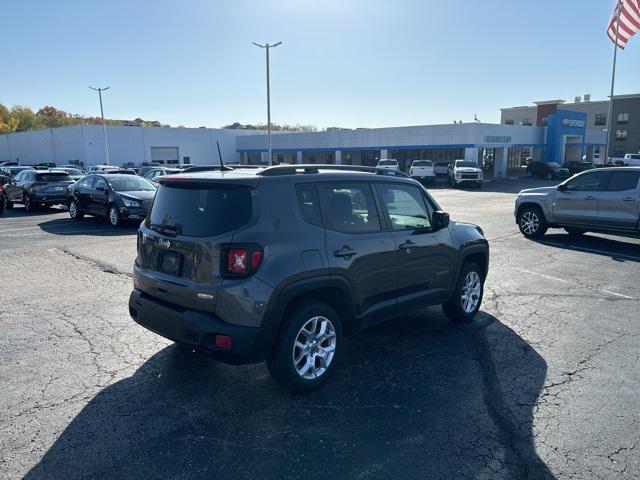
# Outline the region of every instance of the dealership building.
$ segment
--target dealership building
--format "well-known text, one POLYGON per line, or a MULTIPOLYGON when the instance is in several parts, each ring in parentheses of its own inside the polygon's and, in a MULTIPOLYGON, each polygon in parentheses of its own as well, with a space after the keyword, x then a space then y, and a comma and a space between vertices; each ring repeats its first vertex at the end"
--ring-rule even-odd
MULTIPOLYGON (((394 158, 406 172, 412 160, 423 159, 446 163, 459 159, 476 160, 485 171, 485 178, 503 178, 523 174, 522 166, 527 158, 563 163, 570 160, 604 158, 606 132, 592 104, 607 102, 582 102, 578 105, 555 100, 543 102, 536 102, 535 106, 502 109, 501 124, 469 123, 362 129, 332 129, 321 132, 275 132, 272 136, 273 162, 280 163, 336 164, 375 166, 379 159, 394 158)), ((112 164, 136 166, 148 161, 169 165, 210 164, 218 162, 217 143, 225 160, 258 165, 267 162, 267 137, 264 131, 248 130, 194 128, 146 128, 138 126, 106 126, 106 134, 110 160, 112 164)), ((102 126, 84 125, 17 133, 0 134, 0 161, 11 160, 26 164, 45 162, 76 163, 84 166, 105 163, 106 152, 102 126)), ((616 127, 626 124, 627 142, 635 141, 640 118, 640 111, 634 110, 640 95, 619 97, 626 115, 616 116, 616 127)), ((625 153, 634 147, 632 143, 625 143, 625 153)))

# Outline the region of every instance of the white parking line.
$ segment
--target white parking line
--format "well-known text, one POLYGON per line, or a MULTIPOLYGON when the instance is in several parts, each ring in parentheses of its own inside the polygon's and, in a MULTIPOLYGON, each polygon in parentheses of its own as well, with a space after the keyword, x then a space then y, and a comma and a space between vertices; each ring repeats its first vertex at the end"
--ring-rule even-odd
POLYGON ((635 300, 635 298, 630 296, 629 296, 603 289, 602 292, 608 294, 616 296, 627 299, 635 300))
POLYGON ((633 260, 640 261, 640 256, 635 256, 615 253, 610 251, 594 249, 583 247, 563 244, 559 243, 544 241, 543 245, 550 245, 567 249, 572 250, 584 251, 584 252, 604 254, 609 255, 613 257, 620 258, 624 258, 633 260))
POLYGON ((571 283, 569 281, 555 277, 540 273, 528 270, 515 267, 510 267, 513 269, 521 272, 535 275, 548 279, 553 280, 564 283, 571 283))

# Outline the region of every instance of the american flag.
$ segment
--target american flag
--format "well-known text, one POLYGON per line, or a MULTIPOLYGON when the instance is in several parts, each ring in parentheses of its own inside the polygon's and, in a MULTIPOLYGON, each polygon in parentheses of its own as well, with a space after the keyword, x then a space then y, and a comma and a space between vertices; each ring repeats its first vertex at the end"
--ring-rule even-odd
POLYGON ((619 0, 617 4, 607 30, 607 34, 612 41, 616 44, 616 38, 618 47, 624 49, 629 39, 640 30, 640 0, 619 0))

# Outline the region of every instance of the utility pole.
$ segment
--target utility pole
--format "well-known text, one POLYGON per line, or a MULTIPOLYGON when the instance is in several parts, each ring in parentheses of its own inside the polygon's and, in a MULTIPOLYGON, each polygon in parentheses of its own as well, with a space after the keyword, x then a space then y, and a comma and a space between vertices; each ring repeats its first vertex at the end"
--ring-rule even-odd
POLYGON ((109 151, 108 147, 106 130, 103 109, 103 105, 101 93, 109 89, 111 87, 100 88, 96 88, 89 86, 89 88, 99 93, 99 97, 100 107, 102 122, 103 132, 103 136, 105 147, 105 152, 106 164, 109 165, 109 151))
POLYGON ((268 128, 268 163, 270 167, 272 164, 272 154, 271 131, 271 126, 270 103, 270 82, 269 49, 274 48, 282 44, 282 42, 280 41, 272 45, 268 43, 262 45, 252 41, 252 43, 258 47, 266 49, 266 71, 267 93, 267 106, 268 128))

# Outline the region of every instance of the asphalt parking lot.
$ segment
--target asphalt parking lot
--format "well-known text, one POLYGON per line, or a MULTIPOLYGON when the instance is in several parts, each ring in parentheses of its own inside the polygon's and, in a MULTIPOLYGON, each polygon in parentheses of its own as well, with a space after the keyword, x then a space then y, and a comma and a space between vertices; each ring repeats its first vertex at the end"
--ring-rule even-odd
POLYGON ((452 218, 482 225, 491 245, 491 262, 482 312, 471 325, 451 325, 437 306, 367 331, 351 339, 341 370, 319 392, 291 398, 271 381, 264 365, 231 367, 181 349, 136 325, 129 317, 127 306, 136 242, 136 224, 115 230, 98 218, 74 222, 59 208, 28 214, 19 206, 0 219, 0 478, 52 479, 141 478, 477 478, 579 478, 640 478, 640 325, 640 241, 592 234, 575 239, 556 229, 537 243, 521 237, 513 220, 514 193, 523 187, 550 184, 539 179, 486 184, 482 190, 452 190, 440 185, 431 191, 452 218))

